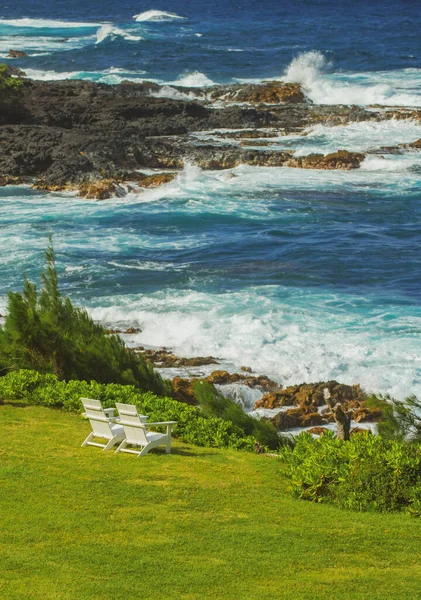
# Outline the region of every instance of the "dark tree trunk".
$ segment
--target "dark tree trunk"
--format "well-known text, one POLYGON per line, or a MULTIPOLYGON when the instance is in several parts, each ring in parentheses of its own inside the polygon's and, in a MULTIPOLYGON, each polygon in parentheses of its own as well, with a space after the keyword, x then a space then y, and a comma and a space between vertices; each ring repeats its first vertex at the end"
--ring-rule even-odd
POLYGON ((349 416, 343 411, 341 404, 337 403, 332 409, 333 414, 336 422, 337 428, 337 438, 344 440, 349 440, 350 434, 350 430, 351 420, 349 416))

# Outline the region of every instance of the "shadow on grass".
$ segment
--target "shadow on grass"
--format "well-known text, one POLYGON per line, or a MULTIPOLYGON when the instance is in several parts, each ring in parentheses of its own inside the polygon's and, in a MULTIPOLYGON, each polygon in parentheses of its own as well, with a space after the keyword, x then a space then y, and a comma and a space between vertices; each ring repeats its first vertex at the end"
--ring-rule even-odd
POLYGON ((24 408, 31 407, 35 406, 33 404, 21 401, 17 401, 4 400, 4 402, 0 401, 0 405, 6 406, 10 406, 20 408, 24 408))

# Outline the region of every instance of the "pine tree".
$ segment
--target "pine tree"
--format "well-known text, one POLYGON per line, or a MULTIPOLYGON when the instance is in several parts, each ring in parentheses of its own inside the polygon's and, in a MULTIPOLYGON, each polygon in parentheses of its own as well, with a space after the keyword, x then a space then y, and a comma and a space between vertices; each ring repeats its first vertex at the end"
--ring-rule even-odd
POLYGON ((51 238, 45 254, 46 265, 41 277, 42 281, 41 292, 25 278, 22 293, 10 292, 8 296, 8 312, 4 328, 0 328, 0 364, 3 374, 9 370, 24 368, 53 373, 62 379, 96 380, 105 383, 115 383, 132 384, 146 390, 151 390, 158 394, 167 394, 170 388, 145 360, 126 348, 123 341, 118 336, 108 335, 104 327, 94 322, 86 311, 73 306, 70 299, 60 294, 54 249, 51 238))

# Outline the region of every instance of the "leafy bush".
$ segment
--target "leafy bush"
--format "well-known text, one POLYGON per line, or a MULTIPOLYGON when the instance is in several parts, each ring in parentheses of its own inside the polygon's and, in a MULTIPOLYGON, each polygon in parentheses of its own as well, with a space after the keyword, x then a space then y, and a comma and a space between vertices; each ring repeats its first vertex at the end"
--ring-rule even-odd
POLYGON ((23 84, 21 80, 12 77, 8 66, 4 64, 0 64, 0 101, 3 100, 8 99, 16 93, 21 88, 23 84))
POLYGON ((259 443, 268 448, 273 449, 279 448, 282 442, 282 438, 278 434, 274 426, 270 423, 263 419, 256 419, 246 414, 240 406, 230 399, 225 397, 220 393, 208 382, 199 380, 193 384, 193 389, 197 400, 204 414, 209 416, 218 417, 226 421, 230 421, 247 435, 252 435, 259 443))
POLYGON ((140 412, 148 415, 151 422, 158 421, 173 420, 178 421, 173 434, 186 443, 207 447, 229 448, 254 450, 255 438, 246 434, 238 427, 229 421, 206 415, 199 408, 179 402, 169 397, 159 397, 151 392, 141 392, 136 386, 115 384, 104 384, 94 381, 61 381, 54 374, 42 374, 36 371, 22 370, 9 373, 0 379, 0 399, 11 400, 21 400, 29 404, 60 408, 67 411, 80 412, 83 408, 79 398, 84 397, 96 398, 102 401, 104 407, 112 407, 117 402, 135 404, 140 412))
POLYGON ((34 369, 42 373, 52 373, 65 380, 75 379, 86 380, 94 379, 104 383, 132 384, 159 394, 169 393, 169 386, 143 357, 137 356, 126 348, 123 341, 116 335, 109 336, 101 325, 94 323, 86 311, 73 306, 69 298, 63 298, 59 291, 54 252, 51 244, 45 253, 46 261, 46 268, 42 275, 42 288, 39 295, 35 285, 25 279, 23 293, 8 293, 8 312, 4 328, 0 328, 0 363, 3 371, 18 369, 34 369))
POLYGON ((368 433, 363 433, 352 436, 348 442, 337 439, 332 432, 327 432, 316 440, 309 433, 302 433, 296 439, 295 449, 286 448, 281 451, 286 464, 286 473, 291 482, 291 491, 295 497, 316 502, 330 502, 346 508, 358 510, 373 510, 381 512, 405 510, 416 516, 421 515, 421 445, 397 440, 391 441, 368 433))

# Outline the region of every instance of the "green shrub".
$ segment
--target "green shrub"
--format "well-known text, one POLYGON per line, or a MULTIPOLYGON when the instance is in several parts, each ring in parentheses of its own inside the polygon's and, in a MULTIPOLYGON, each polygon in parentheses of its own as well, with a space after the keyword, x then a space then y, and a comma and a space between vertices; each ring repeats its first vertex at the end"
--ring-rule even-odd
POLYGON ((179 402, 169 397, 159 397, 151 392, 142 392, 135 386, 115 384, 104 384, 94 381, 64 381, 51 374, 42 374, 35 371, 22 370, 10 373, 0 379, 0 399, 9 400, 20 400, 29 404, 46 406, 74 412, 82 412, 81 396, 100 399, 105 407, 112 407, 117 402, 135 404, 141 413, 147 414, 151 422, 171 420, 178 421, 173 434, 183 441, 197 446, 254 450, 255 438, 245 433, 231 422, 204 414, 199 408, 179 402))
POLYGON ((259 443, 268 448, 274 450, 279 448, 282 443, 282 439, 273 425, 264 419, 254 418, 246 414, 240 406, 230 399, 225 397, 214 388, 214 386, 207 382, 199 380, 193 384, 193 388, 195 396, 202 410, 203 414, 210 416, 218 417, 224 420, 232 422, 236 427, 247 435, 252 435, 259 443))
POLYGON ((116 335, 108 335, 103 327, 93 321, 85 310, 73 307, 69 298, 63 298, 59 290, 54 251, 51 245, 45 253, 46 267, 42 275, 42 288, 39 294, 35 285, 25 279, 23 293, 8 293, 8 312, 4 328, 0 328, 0 364, 3 372, 16 369, 34 369, 42 373, 52 373, 65 380, 78 379, 87 381, 94 379, 103 383, 117 382, 123 384, 132 384, 159 394, 169 394, 169 386, 143 357, 138 356, 126 348, 123 341, 116 335))
POLYGON ((8 99, 14 95, 23 86, 23 82, 19 79, 15 78, 11 76, 9 67, 4 64, 0 64, 0 101, 8 99))
POLYGON ((398 440, 386 440, 382 437, 364 433, 352 436, 349 441, 338 440, 332 432, 327 432, 316 440, 309 433, 302 433, 297 437, 294 449, 286 448, 281 451, 286 464, 286 473, 291 483, 291 491, 295 497, 316 502, 330 502, 346 508, 358 510, 373 510, 381 512, 405 510, 415 515, 421 514, 421 445, 398 440))

